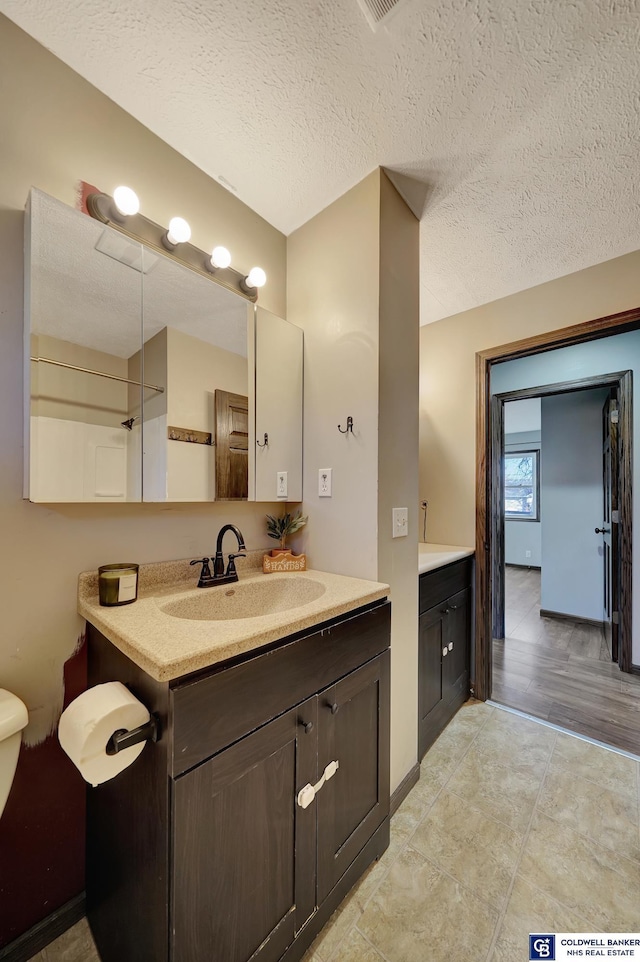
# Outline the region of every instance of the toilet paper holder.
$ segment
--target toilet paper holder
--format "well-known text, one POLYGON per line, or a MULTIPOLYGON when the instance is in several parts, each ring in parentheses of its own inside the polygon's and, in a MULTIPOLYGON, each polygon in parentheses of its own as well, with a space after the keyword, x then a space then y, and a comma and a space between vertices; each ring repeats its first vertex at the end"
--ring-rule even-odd
POLYGON ((144 741, 158 742, 160 735, 160 729, 159 720, 156 715, 152 714, 148 722, 134 729, 129 730, 123 729, 117 730, 109 739, 106 746, 106 754, 111 756, 117 753, 144 741))

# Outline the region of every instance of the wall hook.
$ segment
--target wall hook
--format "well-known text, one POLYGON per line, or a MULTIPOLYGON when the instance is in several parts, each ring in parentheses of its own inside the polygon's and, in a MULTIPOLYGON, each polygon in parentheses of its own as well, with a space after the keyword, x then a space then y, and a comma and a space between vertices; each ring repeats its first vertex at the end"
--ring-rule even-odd
POLYGON ((264 435, 264 440, 265 441, 261 442, 256 439, 256 444, 261 447, 267 447, 269 443, 268 439, 268 435, 266 432, 264 435))
POLYGON ((342 427, 338 424, 338 429, 341 433, 345 434, 349 432, 353 433, 353 419, 350 415, 347 418, 347 424, 346 429, 342 429, 342 427))

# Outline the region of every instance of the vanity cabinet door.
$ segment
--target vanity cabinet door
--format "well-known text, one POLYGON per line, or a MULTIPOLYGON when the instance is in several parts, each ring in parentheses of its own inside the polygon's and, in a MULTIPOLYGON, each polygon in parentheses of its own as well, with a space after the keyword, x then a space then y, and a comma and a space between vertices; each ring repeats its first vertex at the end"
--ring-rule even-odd
POLYGON ((317 782, 317 700, 314 696, 177 779, 173 784, 173 849, 172 924, 173 959, 185 962, 277 962, 315 906, 315 859, 316 813, 314 804, 305 809, 296 804, 296 794, 305 784, 317 782))
MULTIPOLYGON (((418 708, 419 712, 418 733, 418 754, 420 760, 468 696, 471 634, 471 589, 467 587, 446 598, 419 616, 418 708)), ((423 589, 424 595, 429 588, 428 583, 423 589)))
POLYGON ((418 706, 419 710, 418 729, 418 754, 420 760, 439 732, 438 723, 442 714, 444 702, 443 691, 443 662, 446 658, 444 652, 448 646, 446 605, 441 604, 421 614, 419 618, 418 687, 418 706))
POLYGON ((388 650, 318 695, 318 778, 332 761, 338 762, 338 771, 317 793, 318 853, 317 900, 319 906, 373 834, 389 813, 389 676, 390 654, 388 650))
POLYGON ((469 656, 469 650, 471 630, 471 589, 466 589, 449 598, 446 604, 448 624, 448 654, 443 665, 445 696, 448 701, 454 700, 468 684, 469 656))

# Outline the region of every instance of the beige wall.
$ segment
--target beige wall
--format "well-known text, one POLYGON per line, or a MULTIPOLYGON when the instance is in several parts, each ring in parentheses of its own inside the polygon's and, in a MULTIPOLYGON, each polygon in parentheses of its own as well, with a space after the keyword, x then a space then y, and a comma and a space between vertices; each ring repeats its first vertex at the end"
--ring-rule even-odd
POLYGON ((22 500, 23 394, 23 248, 24 206, 32 184, 73 206, 78 182, 83 179, 109 192, 121 181, 137 189, 145 214, 164 224, 177 210, 192 223, 194 243, 206 249, 214 242, 227 244, 238 268, 261 264, 269 277, 259 302, 278 315, 285 312, 285 237, 5 19, 0 16, 0 288, 0 532, 0 599, 3 607, 0 640, 0 683, 24 699, 31 713, 25 744, 20 760, 15 783, 27 786, 25 796, 17 787, 0 824, 3 850, 0 944, 13 939, 80 889, 64 888, 61 852, 75 851, 84 825, 59 818, 55 805, 46 803, 53 793, 68 802, 61 811, 77 810, 85 789, 68 762, 53 747, 53 761, 37 763, 49 749, 63 702, 63 665, 75 652, 84 625, 76 613, 77 574, 103 563, 127 560, 142 562, 173 558, 201 557, 214 551, 216 533, 226 521, 239 524, 249 548, 267 547, 264 514, 276 505, 37 505, 22 500), (6 853, 25 851, 28 837, 35 835, 41 840, 30 861, 6 853))
POLYGON ((307 549, 312 567, 390 583, 392 601, 392 791, 417 759, 417 522, 418 250, 418 223, 381 171, 377 170, 288 238, 288 319, 305 330, 304 512, 310 520, 298 542, 307 549), (409 507, 410 533, 407 538, 391 540, 391 506, 409 507), (332 498, 318 497, 318 469, 330 467, 333 471, 332 498), (353 434, 340 434, 337 425, 345 427, 348 415, 354 418, 353 434))
POLYGON ((382 173, 380 201, 380 274, 378 512, 378 578, 392 586, 392 646, 391 709, 392 713, 391 784, 394 789, 417 760, 418 581, 417 577, 418 509, 418 395, 419 373, 419 223, 386 176, 382 173), (393 507, 408 507, 410 531, 406 537, 392 539, 392 511, 393 507))
POLYGON ((420 497, 428 499, 427 541, 474 546, 475 534, 475 352, 534 335, 640 306, 640 250, 421 328, 420 356, 420 497))
POLYGON ((380 171, 375 172, 287 238, 288 281, 287 319, 304 329, 304 512, 310 520, 301 539, 313 568, 377 580, 378 388, 379 309, 379 197, 380 171), (318 497, 318 469, 332 468, 332 498, 318 497), (354 434, 340 434, 337 425, 345 426, 348 415, 354 417, 354 434))
MULTIPOLYGON (((127 384, 42 363, 31 365, 31 416, 58 418, 108 426, 112 427, 116 416, 126 417, 128 389, 127 384)), ((46 335, 31 335, 32 355, 56 360, 88 369, 101 371, 124 378, 128 378, 128 363, 126 359, 46 335)))
MULTIPOLYGON (((168 379, 167 402, 167 425, 207 432, 215 436, 215 390, 219 389, 242 395, 248 394, 248 366, 246 357, 227 351, 173 328, 167 328, 167 365, 168 379)), ((201 444, 165 440, 167 451, 167 501, 205 501, 215 498, 215 447, 201 444)))
POLYGON ((22 345, 23 209, 31 184, 73 205, 81 178, 109 191, 119 182, 130 183, 139 193, 145 213, 162 224, 178 209, 192 223, 194 243, 208 247, 213 237, 229 246, 238 265, 263 263, 269 278, 260 302, 274 311, 283 313, 285 285, 285 240, 283 236, 5 19, 0 17, 0 87, 3 91, 0 148, 0 284, 3 294, 1 321, 0 394, 3 414, 0 442, 0 527, 9 550, 0 555, 0 583, 7 598, 3 603, 3 641, 0 650, 0 678, 26 700, 31 713, 25 741, 34 745, 53 731, 62 703, 62 663, 73 653, 82 625, 74 610, 77 572, 125 557, 140 561, 205 554, 212 547, 218 527, 226 521, 238 521, 251 547, 266 545, 263 527, 264 506, 212 506, 196 509, 185 507, 123 506, 46 508, 21 501, 22 449, 22 345), (50 563, 46 575, 34 582, 24 574, 33 569, 34 554, 50 563))
POLYGON ((143 126, 4 17, 0 15, 0 77, 2 85, 0 156, 2 176, 1 208, 22 212, 30 186, 38 187, 74 207, 78 182, 83 180, 109 193, 121 182, 134 188, 140 197, 142 213, 158 223, 166 223, 177 211, 189 221, 192 229, 192 243, 206 250, 216 243, 222 243, 232 252, 233 266, 244 271, 258 262, 267 273, 267 283, 260 293, 260 304, 283 317, 285 308, 285 237, 229 192, 143 126))
POLYGON ((248 394, 248 357, 228 351, 173 328, 168 328, 167 353, 168 381, 167 401, 169 425, 216 433, 212 418, 212 406, 210 397, 217 388, 243 395, 248 394))

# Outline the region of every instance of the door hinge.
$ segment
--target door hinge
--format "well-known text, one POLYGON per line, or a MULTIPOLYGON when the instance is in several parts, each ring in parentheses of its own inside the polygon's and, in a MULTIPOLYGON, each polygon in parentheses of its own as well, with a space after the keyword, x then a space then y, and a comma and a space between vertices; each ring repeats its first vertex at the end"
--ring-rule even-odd
POLYGON ((611 519, 612 523, 619 524, 619 511, 617 510, 612 510, 611 513, 611 519))
POLYGON ((619 612, 617 611, 613 611, 612 614, 612 623, 616 625, 619 625, 619 612))
POLYGON ((615 408, 610 411, 610 419, 612 424, 618 424, 619 422, 619 412, 617 408, 615 408))
POLYGON ((330 762, 326 767, 321 778, 315 785, 307 784, 297 793, 296 800, 299 807, 306 809, 314 799, 316 795, 327 781, 334 776, 339 767, 339 761, 335 760, 330 762))

